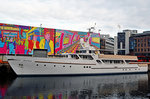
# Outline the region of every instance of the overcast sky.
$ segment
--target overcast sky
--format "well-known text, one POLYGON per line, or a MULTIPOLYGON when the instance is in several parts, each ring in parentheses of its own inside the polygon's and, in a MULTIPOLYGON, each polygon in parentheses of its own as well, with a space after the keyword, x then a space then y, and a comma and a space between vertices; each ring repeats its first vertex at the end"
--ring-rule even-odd
POLYGON ((83 31, 88 32, 87 28, 92 27, 96 22, 96 28, 95 32, 98 32, 98 29, 101 29, 100 33, 103 34, 109 34, 112 36, 117 35, 117 32, 122 30, 125 29, 136 29, 140 32, 147 30, 150 30, 150 0, 0 0, 0 23, 6 23, 23 25, 40 26, 41 23, 43 27, 61 29, 74 30, 79 31, 83 31), (118 25, 122 26, 119 30, 118 25))

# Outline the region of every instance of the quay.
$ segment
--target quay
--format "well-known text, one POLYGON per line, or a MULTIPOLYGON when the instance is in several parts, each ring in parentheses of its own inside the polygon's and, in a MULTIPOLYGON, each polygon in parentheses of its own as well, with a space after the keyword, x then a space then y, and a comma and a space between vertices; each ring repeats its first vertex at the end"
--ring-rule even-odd
POLYGON ((12 71, 10 67, 9 63, 8 63, 6 58, 5 55, 0 55, 0 75, 3 75, 7 74, 12 73, 12 71))

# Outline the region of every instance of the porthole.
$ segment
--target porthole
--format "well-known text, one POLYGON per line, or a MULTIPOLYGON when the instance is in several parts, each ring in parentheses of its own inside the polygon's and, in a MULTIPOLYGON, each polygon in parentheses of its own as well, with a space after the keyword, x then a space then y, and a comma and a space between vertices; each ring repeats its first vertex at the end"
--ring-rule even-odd
POLYGON ((56 67, 56 65, 53 66, 56 67))
POLYGON ((46 66, 46 65, 47 64, 43 65, 46 66))
POLYGON ((88 68, 88 66, 85 67, 88 68))
POLYGON ((38 64, 35 65, 38 66, 38 64))
POLYGON ((64 65, 63 67, 65 67, 64 65))
POLYGON ((71 69, 71 66, 70 67, 71 69))
POLYGON ((84 67, 85 69, 85 66, 84 67))
POLYGON ((91 68, 91 66, 88 67, 91 68))

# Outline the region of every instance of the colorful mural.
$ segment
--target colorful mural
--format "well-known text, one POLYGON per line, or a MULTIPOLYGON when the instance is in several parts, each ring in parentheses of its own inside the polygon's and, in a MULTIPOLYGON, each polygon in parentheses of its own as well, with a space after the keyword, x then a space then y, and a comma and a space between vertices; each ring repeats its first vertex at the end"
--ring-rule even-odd
POLYGON ((96 49, 100 49, 100 34, 98 33, 93 33, 93 35, 92 33, 89 41, 90 45, 95 47, 96 49))
POLYGON ((48 49, 48 54, 50 55, 54 54, 54 29, 43 28, 39 27, 23 26, 19 25, 3 24, 1 22, 0 27, 0 54, 27 54, 32 55, 33 53, 33 49, 48 49))
MULTIPOLYGON (((45 28, 28 26, 17 25, 7 24, 0 23, 0 54, 23 54, 32 55, 33 53, 33 49, 47 49, 48 51, 48 55, 54 55, 54 54, 58 55, 64 53, 75 53, 76 51, 76 50, 80 49, 80 39, 83 38, 85 42, 87 42, 90 35, 88 32, 82 32, 66 30, 56 29, 45 28)), ((98 49, 100 48, 100 36, 99 34, 93 33, 91 36, 89 41, 90 45, 91 45, 98 49)))
POLYGON ((55 44, 55 52, 56 54, 67 53, 75 53, 77 49, 79 46, 79 44, 80 36, 79 36, 77 31, 73 31, 65 30, 56 29, 55 44))

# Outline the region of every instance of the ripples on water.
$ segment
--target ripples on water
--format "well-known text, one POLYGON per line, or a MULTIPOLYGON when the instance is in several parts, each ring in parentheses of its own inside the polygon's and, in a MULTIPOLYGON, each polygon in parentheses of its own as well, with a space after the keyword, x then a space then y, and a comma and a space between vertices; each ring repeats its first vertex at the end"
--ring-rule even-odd
POLYGON ((149 92, 150 88, 149 84, 150 79, 148 79, 148 74, 131 74, 129 75, 120 75, 90 76, 82 76, 56 77, 17 77, 16 79, 10 80, 12 79, 1 78, 0 81, 0 99, 136 99, 142 99, 140 98, 148 99, 147 95, 149 92))

